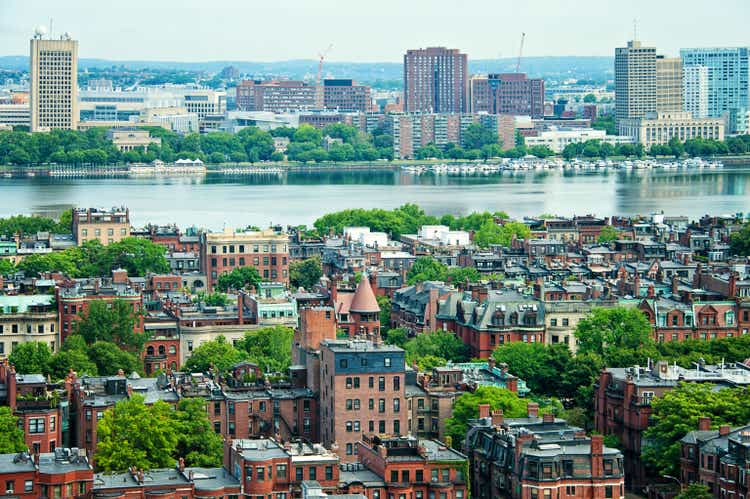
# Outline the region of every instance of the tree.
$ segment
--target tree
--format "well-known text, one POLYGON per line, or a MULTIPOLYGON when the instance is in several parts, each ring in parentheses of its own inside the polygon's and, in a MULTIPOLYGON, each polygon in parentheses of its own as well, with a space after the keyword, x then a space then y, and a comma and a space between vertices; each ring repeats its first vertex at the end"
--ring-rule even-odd
POLYGON ((85 349, 83 350, 64 350, 52 355, 48 367, 50 376, 54 380, 64 379, 71 370, 75 372, 78 376, 85 375, 98 376, 98 369, 96 364, 90 360, 85 349))
POLYGON ((107 245, 105 254, 107 261, 111 262, 111 267, 107 270, 111 270, 118 267, 127 270, 129 276, 144 276, 148 273, 168 273, 171 267, 166 259, 166 248, 159 244, 154 243, 144 238, 128 237, 120 241, 107 245))
POLYGON ((446 420, 446 434, 452 436, 453 447, 460 448, 467 433, 467 423, 469 419, 474 419, 478 417, 478 404, 489 404, 491 410, 502 409, 505 418, 525 417, 527 413, 527 401, 519 397, 517 393, 501 388, 489 386, 480 386, 473 392, 465 392, 455 400, 452 416, 446 420))
POLYGON ((680 456, 680 440, 688 432, 697 429, 699 417, 709 417, 714 428, 723 424, 732 425, 745 425, 750 419, 750 396, 744 388, 728 388, 716 391, 712 384, 688 383, 681 383, 678 387, 651 401, 653 422, 644 434, 644 441, 649 443, 643 448, 642 457, 647 464, 655 468, 659 474, 675 475, 678 471, 680 456))
POLYGON ((750 256, 750 223, 745 223, 740 230, 731 234, 730 239, 730 247, 732 252, 737 255, 744 256, 750 256))
POLYGON ((619 231, 614 227, 610 225, 605 225, 600 232, 598 239, 598 243, 609 243, 615 241, 619 238, 619 231))
POLYGON ((15 267, 10 259, 0 258, 0 276, 11 274, 15 271, 15 267))
POLYGON ((496 134, 491 130, 478 123, 471 123, 461 135, 462 144, 465 149, 481 149, 484 145, 491 144, 497 144, 498 138, 496 134))
POLYGON ((217 373, 223 373, 229 370, 232 366, 248 358, 244 350, 240 351, 232 346, 223 335, 219 335, 216 339, 203 343, 195 349, 185 363, 185 367, 188 371, 204 373, 209 371, 212 366, 217 373))
POLYGON ((323 274, 320 257, 315 256, 307 259, 291 262, 289 266, 289 275, 290 283, 293 288, 297 288, 301 287, 308 290, 318 283, 323 274))
POLYGON ((430 281, 439 281, 444 279, 447 272, 447 267, 443 264, 430 256, 421 256, 416 258, 414 263, 407 273, 407 282, 411 285, 419 282, 430 281))
POLYGON ((509 247, 514 236, 519 240, 523 240, 529 238, 531 234, 530 228, 524 224, 519 222, 508 222, 501 226, 488 219, 476 232, 473 240, 476 245, 482 248, 486 248, 493 244, 498 244, 509 247))
POLYGON ((98 470, 122 472, 133 466, 139 469, 165 468, 174 465, 174 459, 172 454, 178 444, 178 428, 174 423, 172 415, 173 411, 172 407, 164 402, 158 401, 148 407, 144 402, 143 396, 136 394, 117 403, 114 409, 105 410, 104 417, 98 422, 97 433, 99 440, 96 448, 95 461, 98 470))
POLYGON ((713 497, 709 490, 707 485, 700 483, 695 482, 688 485, 677 495, 675 499, 712 499, 713 497))
POLYGON ((202 303, 207 306, 218 307, 222 307, 226 306, 228 302, 228 298, 226 294, 218 291, 207 293, 200 292, 194 299, 195 302, 202 303))
POLYGON ((384 342, 388 344, 397 346, 403 348, 406 344, 408 340, 408 331, 404 328, 393 328, 385 331, 384 336, 384 342))
POLYGON ((266 372, 286 373, 291 365, 291 352, 294 333, 292 329, 284 326, 274 326, 257 329, 253 331, 247 332, 242 340, 238 342, 237 348, 246 352, 246 358, 260 367, 266 372))
POLYGON ((542 343, 534 343, 514 342, 499 346, 493 353, 494 359, 499 363, 507 364, 510 373, 526 381, 527 385, 532 392, 539 393, 552 394, 558 391, 560 380, 560 376, 571 357, 570 353, 564 345, 557 345, 565 350, 560 352, 564 357, 563 366, 558 362, 552 362, 552 355, 550 349, 542 343), (564 369, 558 370, 561 366, 564 369))
POLYGON ((28 450, 24 437, 24 431, 18 425, 18 418, 12 414, 11 408, 4 406, 0 408, 0 454, 6 454, 17 453, 28 450))
POLYGON ((447 331, 437 331, 433 332, 419 334, 407 341, 403 347, 406 352, 406 359, 408 363, 411 363, 425 357, 430 356, 455 362, 463 362, 468 360, 469 356, 469 352, 468 348, 454 333, 447 331))
POLYGON ((194 398, 182 398, 178 404, 174 417, 178 437, 174 455, 175 459, 184 458, 186 466, 207 467, 220 467, 223 459, 223 438, 214 431, 207 415, 206 402, 203 398, 196 397, 194 398))
POLYGON ((616 308, 594 308, 589 316, 580 320, 576 328, 575 335, 579 346, 577 350, 581 353, 593 353, 601 356, 607 361, 617 356, 621 350, 630 351, 642 351, 646 348, 653 348, 653 341, 651 337, 652 328, 645 315, 637 308, 614 307, 616 308))
POLYGON ((256 267, 237 267, 230 272, 219 276, 217 283, 217 287, 220 291, 239 290, 251 288, 255 288, 262 280, 262 279, 256 267))
POLYGON ((587 93, 583 98, 583 102, 586 103, 596 103, 597 99, 596 95, 592 93, 587 93))
POLYGON ((107 302, 103 300, 95 300, 89 303, 81 319, 76 324, 75 332, 83 337, 86 343, 90 345, 98 341, 113 342, 119 347, 125 348, 133 352, 140 353, 149 336, 145 333, 139 333, 135 331, 137 318, 130 303, 120 299, 116 299, 111 302, 107 302))
POLYGON ((48 345, 44 342, 31 341, 18 344, 13 349, 8 359, 10 363, 14 365, 17 372, 21 374, 48 374, 49 364, 52 354, 48 345))
POLYGON ((386 331, 390 329, 391 321, 391 313, 392 307, 390 298, 387 296, 376 295, 376 299, 380 310, 380 325, 381 331, 386 331))
POLYGON ((113 343, 105 341, 98 341, 87 349, 87 354, 89 358, 97 367, 98 374, 104 376, 117 374, 121 370, 125 373, 139 372, 142 368, 142 363, 139 358, 131 352, 122 349, 113 343))

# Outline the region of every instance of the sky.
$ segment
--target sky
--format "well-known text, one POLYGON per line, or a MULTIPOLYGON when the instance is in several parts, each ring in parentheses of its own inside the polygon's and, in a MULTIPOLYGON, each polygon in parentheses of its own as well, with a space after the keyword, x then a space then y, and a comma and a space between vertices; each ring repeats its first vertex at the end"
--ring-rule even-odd
POLYGON ((522 31, 526 33, 524 56, 612 56, 615 48, 632 38, 636 18, 638 38, 667 55, 677 55, 681 47, 750 45, 750 0, 597 0, 378 0, 372 1, 348 0, 0 0, 0 55, 28 55, 28 41, 36 26, 53 24, 53 35, 68 32, 79 41, 79 57, 121 60, 148 60, 193 62, 219 60, 274 61, 315 58, 330 45, 329 61, 372 62, 400 62, 406 49, 430 46, 446 46, 464 51, 472 60, 517 56, 522 31))

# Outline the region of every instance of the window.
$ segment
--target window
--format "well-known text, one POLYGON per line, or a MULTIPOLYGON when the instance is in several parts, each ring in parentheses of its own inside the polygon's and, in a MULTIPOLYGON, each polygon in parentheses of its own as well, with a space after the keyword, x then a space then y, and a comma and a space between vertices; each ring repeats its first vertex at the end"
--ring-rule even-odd
POLYGON ((33 491, 33 481, 31 480, 26 480, 24 483, 24 492, 29 493, 33 491))
POLYGON ((256 466, 256 474, 257 480, 261 481, 265 480, 265 467, 261 466, 256 466))
POLYGON ((351 389, 352 387, 352 379, 351 377, 347 377, 345 381, 345 385, 347 389, 351 389))
POLYGON ((378 380, 378 390, 381 391, 385 391, 385 377, 381 376, 380 376, 378 380))
POLYGON ((55 431, 56 427, 56 417, 54 416, 50 416, 49 425, 50 432, 55 431))
POLYGON ((384 359, 384 366, 387 367, 391 367, 391 358, 387 357, 385 358, 384 359))
POLYGON ((576 493, 576 487, 574 486, 569 486, 566 486, 566 495, 575 495, 576 493))
POLYGON ((287 465, 285 464, 277 464, 276 467, 276 477, 286 479, 287 471, 287 465))
POLYGON ((442 482, 446 482, 450 481, 449 474, 450 476, 450 469, 448 468, 445 468, 441 469, 441 480, 442 482))
POLYGON ((423 482, 424 478, 423 474, 423 470, 416 470, 415 473, 415 481, 418 482, 423 482))
POLYGON ((613 489, 611 485, 607 485, 606 487, 605 485, 605 498, 609 499, 613 498, 613 489))
POLYGON ((348 367, 348 360, 346 359, 340 359, 339 363, 339 367, 343 369, 349 368, 348 367))
POLYGON ((385 399, 379 399, 378 402, 378 412, 383 413, 385 412, 385 399))
POLYGON ((360 379, 359 377, 355 377, 354 379, 353 377, 353 385, 355 389, 361 388, 360 387, 360 379))
POLYGON ((400 389, 400 378, 399 376, 395 376, 393 379, 393 390, 395 391, 399 391, 400 389))
POLYGON ((311 466, 309 469, 309 480, 317 480, 317 469, 315 466, 311 466))
POLYGON ((432 469, 431 472, 431 482, 437 482, 438 480, 438 469, 432 469))
POLYGON ((400 420, 394 420, 393 423, 393 430, 394 434, 399 435, 400 433, 400 420))
POLYGON ((32 434, 45 433, 45 418, 31 418, 29 421, 29 433, 32 434))
POLYGON ((383 433, 383 435, 386 431, 386 425, 384 420, 380 420, 379 423, 379 433, 383 433))
POLYGON ((360 400, 358 399, 354 399, 353 402, 353 406, 354 410, 359 410, 360 408, 360 400))
POLYGON ((395 398, 394 400, 393 398, 393 411, 396 413, 400 412, 400 400, 399 398, 395 398))
POLYGON ((346 454, 348 455, 352 455, 353 453, 353 447, 351 443, 347 443, 346 446, 346 454))
POLYGON ((298 466, 295 470, 295 480, 299 482, 303 480, 303 468, 298 466))
POLYGON ((5 483, 5 487, 6 493, 10 494, 15 492, 15 482, 12 480, 7 480, 5 483))
POLYGON ((368 408, 369 410, 373 410, 374 408, 374 399, 369 399, 368 402, 368 408))
POLYGON ((353 431, 356 432, 360 432, 360 421, 354 421, 353 424, 353 431))
POLYGON ((373 387, 374 389, 374 377, 370 376, 368 380, 368 387, 372 389, 373 387))

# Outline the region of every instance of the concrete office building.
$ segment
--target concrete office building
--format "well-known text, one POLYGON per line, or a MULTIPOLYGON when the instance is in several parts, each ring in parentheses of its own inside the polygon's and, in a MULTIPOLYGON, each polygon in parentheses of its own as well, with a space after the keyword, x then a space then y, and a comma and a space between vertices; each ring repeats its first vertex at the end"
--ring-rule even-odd
POLYGON ((750 90, 750 70, 749 57, 750 47, 737 47, 733 48, 696 48, 682 49, 680 53, 684 67, 697 66, 704 66, 708 68, 708 117, 726 117, 728 121, 728 131, 733 132, 744 132, 747 128, 743 117, 749 108, 750 90))
POLYGON ((77 84, 77 58, 78 42, 71 39, 67 33, 57 40, 42 39, 42 29, 37 31, 30 43, 30 95, 31 131, 35 132, 56 129, 76 129, 78 121, 77 84))
POLYGON ((0 125, 7 125, 11 127, 16 126, 30 126, 30 109, 28 104, 16 104, 13 103, 9 104, 0 104, 0 125))
POLYGON ((724 141, 725 126, 722 118, 693 118, 690 113, 681 111, 673 113, 652 113, 642 118, 625 119, 620 121, 619 128, 621 134, 632 138, 635 143, 640 143, 647 149, 656 144, 666 144, 675 137, 682 142, 695 138, 700 138, 724 141))
POLYGON ((643 117, 648 113, 657 112, 657 66, 656 47, 644 47, 639 40, 628 41, 627 47, 619 47, 615 49, 615 116, 618 123, 622 120, 643 117))
POLYGON ((669 58, 662 56, 657 56, 656 63, 656 97, 657 95, 656 108, 657 112, 677 112, 682 111, 682 64, 680 58, 669 58))
POLYGON ((448 49, 444 47, 428 47, 430 48, 408 50, 404 57, 404 96, 406 112, 455 113, 468 111, 468 62, 467 55, 460 53, 458 49, 448 49))
POLYGON ((683 100, 683 111, 691 113, 694 118, 704 118, 708 117, 709 108, 708 104, 709 94, 709 72, 706 66, 697 65, 683 67, 683 80, 682 84, 683 100))

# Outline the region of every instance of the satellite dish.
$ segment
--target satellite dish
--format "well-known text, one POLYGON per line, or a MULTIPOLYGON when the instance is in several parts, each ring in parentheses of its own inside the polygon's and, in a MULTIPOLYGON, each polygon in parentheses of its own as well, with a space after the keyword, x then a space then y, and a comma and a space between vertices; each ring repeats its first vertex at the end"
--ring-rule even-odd
POLYGON ((47 33, 47 30, 45 26, 41 25, 40 25, 36 27, 34 31, 34 35, 41 38, 43 36, 47 33))

